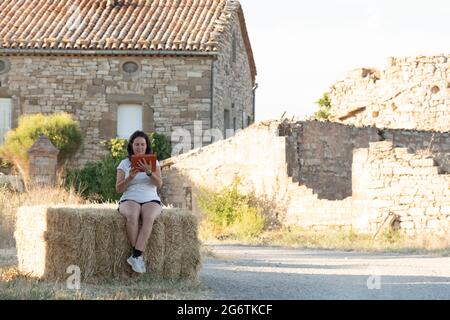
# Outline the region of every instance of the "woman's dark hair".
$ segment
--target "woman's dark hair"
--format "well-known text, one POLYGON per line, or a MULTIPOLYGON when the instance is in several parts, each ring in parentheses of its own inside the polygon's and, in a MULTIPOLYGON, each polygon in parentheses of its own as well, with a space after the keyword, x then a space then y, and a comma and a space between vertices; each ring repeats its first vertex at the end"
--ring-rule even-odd
POLYGON ((136 131, 129 138, 127 147, 128 157, 130 160, 131 162, 131 157, 134 153, 133 150, 133 146, 132 148, 135 139, 139 137, 143 137, 145 139, 147 146, 145 152, 145 154, 149 154, 153 153, 153 151, 151 145, 150 140, 147 134, 142 131, 136 131))

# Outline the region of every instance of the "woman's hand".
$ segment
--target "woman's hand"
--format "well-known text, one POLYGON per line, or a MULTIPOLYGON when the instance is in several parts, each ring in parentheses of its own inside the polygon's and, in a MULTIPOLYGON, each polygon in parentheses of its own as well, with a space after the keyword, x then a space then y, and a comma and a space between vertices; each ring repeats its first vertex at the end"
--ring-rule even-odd
POLYGON ((139 170, 136 168, 132 168, 129 173, 129 176, 131 180, 134 179, 137 174, 138 172, 139 174, 139 170))
POLYGON ((138 168, 142 171, 146 173, 148 173, 152 172, 152 166, 151 162, 148 163, 144 160, 140 160, 138 163, 138 168))

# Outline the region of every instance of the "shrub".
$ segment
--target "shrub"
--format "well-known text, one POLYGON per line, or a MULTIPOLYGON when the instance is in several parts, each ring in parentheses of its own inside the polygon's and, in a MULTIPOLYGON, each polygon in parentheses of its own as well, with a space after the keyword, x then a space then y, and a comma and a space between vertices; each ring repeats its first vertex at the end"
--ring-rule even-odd
POLYGON ((235 179, 230 187, 224 188, 218 192, 214 192, 204 189, 200 190, 197 200, 205 216, 203 230, 217 237, 226 237, 233 236, 239 238, 245 238, 258 236, 264 229, 266 223, 266 219, 261 213, 261 209, 252 205, 252 197, 248 195, 243 195, 239 193, 238 188, 241 180, 235 179))
POLYGON ((154 132, 153 132, 149 134, 152 144, 152 148, 157 155, 158 160, 164 160, 171 157, 171 143, 169 139, 165 135, 154 132))
POLYGON ((82 169, 67 170, 64 179, 64 186, 67 188, 73 188, 85 198, 93 202, 107 202, 119 200, 121 195, 115 191, 116 175, 116 169, 122 158, 113 157, 110 153, 103 160, 89 163, 82 169))
POLYGON ((259 208, 249 207, 247 204, 237 208, 237 216, 235 221, 232 225, 231 230, 238 238, 253 238, 259 236, 263 231, 265 226, 266 220, 262 214, 259 208))
POLYGON ((330 114, 331 105, 331 101, 328 93, 324 93, 322 97, 315 103, 319 105, 319 109, 318 111, 314 113, 314 119, 321 121, 325 121, 329 120, 330 114))
POLYGON ((58 158, 58 163, 60 166, 77 152, 83 141, 82 133, 78 123, 67 113, 59 113, 48 116, 41 114, 26 115, 19 117, 19 124, 17 128, 8 132, 6 138, 4 145, 0 149, 0 156, 13 163, 22 175, 25 180, 27 179, 28 169, 28 151, 41 134, 45 135, 59 151, 58 158))
POLYGON ((115 158, 122 159, 126 158, 128 156, 127 149, 127 139, 121 138, 114 138, 107 141, 102 141, 101 144, 103 144, 109 151, 111 156, 115 158))

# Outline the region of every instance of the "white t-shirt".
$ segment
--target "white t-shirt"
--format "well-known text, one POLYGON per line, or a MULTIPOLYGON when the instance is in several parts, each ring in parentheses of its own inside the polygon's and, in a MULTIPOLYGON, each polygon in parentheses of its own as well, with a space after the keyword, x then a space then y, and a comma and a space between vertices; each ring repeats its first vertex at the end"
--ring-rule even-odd
MULTIPOLYGON (((154 200, 161 201, 157 193, 157 189, 155 185, 151 182, 151 178, 147 176, 145 172, 138 172, 135 177, 129 184, 127 188, 120 199, 120 201, 125 200, 132 200, 140 203, 147 202, 154 200)), ((131 161, 127 158, 122 160, 116 170, 122 170, 125 174, 125 179, 129 176, 131 169, 131 161)), ((159 167, 160 166, 159 161, 156 161, 156 166, 159 167)))

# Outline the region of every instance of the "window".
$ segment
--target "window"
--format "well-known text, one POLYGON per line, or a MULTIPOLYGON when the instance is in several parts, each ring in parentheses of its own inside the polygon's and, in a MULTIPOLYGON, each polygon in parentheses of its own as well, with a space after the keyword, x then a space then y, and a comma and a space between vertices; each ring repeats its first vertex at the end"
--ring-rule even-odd
POLYGON ((128 139, 131 135, 133 133, 138 130, 142 130, 143 126, 142 117, 143 119, 143 113, 142 106, 140 105, 125 104, 118 107, 117 118, 117 137, 124 138, 128 139))
POLYGON ((236 117, 233 117, 233 130, 236 131, 236 117))
POLYGON ((7 130, 8 132, 11 128, 11 124, 12 106, 12 100, 8 98, 0 98, 0 144, 1 146, 4 142, 5 137, 7 130))
POLYGON ((247 116, 247 126, 249 126, 253 123, 252 122, 251 116, 247 116))
POLYGON ((226 109, 224 111, 224 134, 226 134, 226 130, 229 129, 230 129, 230 110, 226 109))
POLYGON ((139 69, 139 64, 133 61, 126 61, 128 62, 124 62, 121 66, 122 71, 130 75, 137 72, 139 69))

